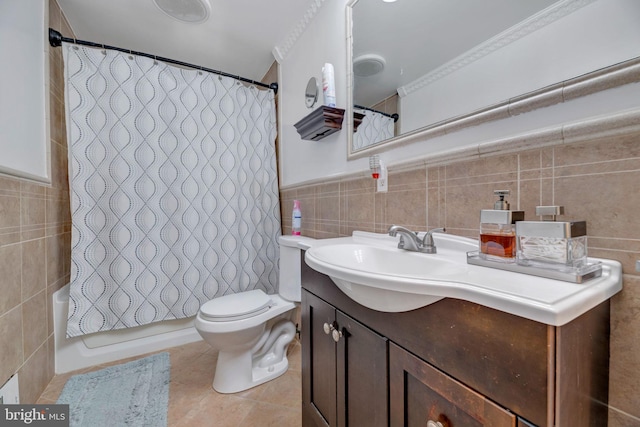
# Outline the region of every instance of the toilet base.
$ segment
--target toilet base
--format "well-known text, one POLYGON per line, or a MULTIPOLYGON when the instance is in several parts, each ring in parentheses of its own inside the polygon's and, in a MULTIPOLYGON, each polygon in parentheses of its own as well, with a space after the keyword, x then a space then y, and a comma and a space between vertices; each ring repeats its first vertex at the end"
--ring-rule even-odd
POLYGON ((218 358, 212 388, 220 393, 228 394, 240 392, 267 382, 280 376, 286 372, 289 365, 286 353, 288 346, 295 334, 295 326, 291 321, 281 320, 265 333, 258 343, 251 349, 244 351, 219 351, 218 358))
POLYGON ((231 358, 237 360, 237 355, 232 355, 220 353, 218 357, 218 362, 212 386, 215 391, 225 394, 237 393, 257 386, 283 375, 288 369, 288 360, 286 357, 278 363, 267 368, 255 367, 251 369, 250 378, 243 378, 235 372, 231 371, 227 371, 229 365, 228 360, 225 364, 225 358, 231 358), (229 379, 227 375, 218 375, 218 372, 226 372, 230 373, 233 378, 229 379))

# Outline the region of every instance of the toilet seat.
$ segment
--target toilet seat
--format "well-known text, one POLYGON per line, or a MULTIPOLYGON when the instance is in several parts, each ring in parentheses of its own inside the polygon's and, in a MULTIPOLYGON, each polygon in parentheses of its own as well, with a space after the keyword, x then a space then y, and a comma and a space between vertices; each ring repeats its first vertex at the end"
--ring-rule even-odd
POLYGON ((212 299, 201 306, 200 310, 200 314, 203 319, 213 322, 225 322, 245 319, 256 316, 267 311, 274 303, 270 297, 261 290, 258 289, 224 296, 212 299))

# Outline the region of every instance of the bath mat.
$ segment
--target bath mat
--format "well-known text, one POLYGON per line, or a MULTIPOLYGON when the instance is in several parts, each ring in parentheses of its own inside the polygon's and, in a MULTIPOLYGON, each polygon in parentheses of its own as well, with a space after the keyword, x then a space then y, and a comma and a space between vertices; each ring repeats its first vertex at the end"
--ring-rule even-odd
POLYGON ((72 376, 65 385, 57 403, 62 404, 69 404, 70 426, 86 427, 103 426, 113 426, 158 427, 167 426, 167 415, 170 377, 170 367, 169 354, 164 352, 123 364, 113 366, 97 371, 72 376))

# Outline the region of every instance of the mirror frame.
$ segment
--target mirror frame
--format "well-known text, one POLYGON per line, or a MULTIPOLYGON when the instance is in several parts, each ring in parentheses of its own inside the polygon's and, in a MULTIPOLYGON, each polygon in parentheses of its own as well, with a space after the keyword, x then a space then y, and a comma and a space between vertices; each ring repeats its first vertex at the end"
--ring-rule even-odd
POLYGON ((347 44, 346 48, 347 60, 347 105, 345 110, 347 135, 347 160, 353 160, 420 141, 425 141, 467 128, 511 117, 538 109, 562 103, 627 84, 640 82, 640 56, 560 82, 492 104, 467 114, 452 117, 377 143, 356 151, 352 151, 354 122, 353 117, 354 108, 353 92, 354 86, 353 63, 353 8, 360 0, 348 0, 346 7, 347 44))

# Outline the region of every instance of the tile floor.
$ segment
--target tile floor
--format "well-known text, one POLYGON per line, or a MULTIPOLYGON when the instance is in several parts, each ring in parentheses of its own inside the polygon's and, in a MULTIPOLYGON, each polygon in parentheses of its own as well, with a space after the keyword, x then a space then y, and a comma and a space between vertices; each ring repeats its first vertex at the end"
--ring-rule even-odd
MULTIPOLYGON (((195 426, 238 427, 301 427, 301 359, 300 345, 297 340, 289 346, 288 355, 290 366, 288 371, 281 377, 241 393, 231 395, 219 394, 211 388, 217 353, 202 341, 186 345, 165 350, 170 353, 171 369, 171 377, 168 416, 168 427, 195 426)), ((69 377, 75 374, 88 372, 147 356, 149 354, 55 376, 40 397, 37 403, 55 403, 69 377)))

